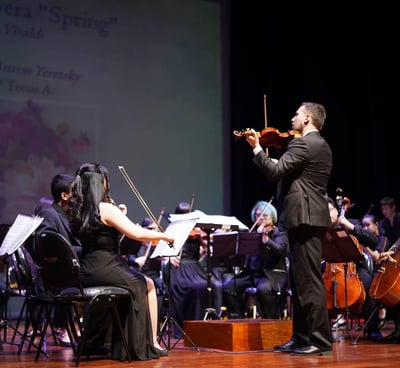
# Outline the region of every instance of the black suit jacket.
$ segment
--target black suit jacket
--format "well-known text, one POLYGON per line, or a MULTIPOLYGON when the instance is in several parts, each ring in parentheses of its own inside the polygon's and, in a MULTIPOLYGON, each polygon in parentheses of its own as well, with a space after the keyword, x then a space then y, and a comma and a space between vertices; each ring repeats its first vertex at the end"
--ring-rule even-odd
POLYGON ((292 139, 286 150, 277 163, 266 155, 264 151, 259 152, 252 160, 271 182, 278 182, 278 191, 277 196, 279 216, 279 227, 283 229, 292 229, 302 224, 314 226, 328 227, 332 225, 329 213, 326 190, 332 167, 332 153, 330 147, 318 131, 313 131, 302 137, 292 139))
POLYGON ((66 238, 74 248, 79 257, 81 254, 81 244, 78 238, 75 237, 72 233, 67 215, 63 208, 58 205, 57 203, 53 203, 51 206, 44 209, 37 215, 44 218, 44 219, 37 229, 36 234, 38 236, 42 233, 46 231, 51 231, 56 232, 60 234, 66 238))

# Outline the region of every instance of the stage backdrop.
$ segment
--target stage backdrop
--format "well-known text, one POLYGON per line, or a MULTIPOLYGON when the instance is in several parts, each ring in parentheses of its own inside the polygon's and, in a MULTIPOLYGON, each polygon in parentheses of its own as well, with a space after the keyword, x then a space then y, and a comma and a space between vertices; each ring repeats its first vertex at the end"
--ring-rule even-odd
POLYGON ((128 204, 128 215, 139 223, 146 213, 118 170, 119 165, 124 166, 147 205, 157 217, 162 207, 167 212, 172 212, 178 202, 194 200, 194 207, 210 214, 221 214, 223 210, 223 171, 221 46, 220 5, 218 1, 191 0, 84 0, 0 0, 0 39, 2 47, 0 57, 0 223, 11 223, 18 213, 30 213, 41 196, 50 197, 50 181, 56 173, 73 173, 82 162, 95 161, 104 164, 111 173, 111 190, 114 201, 128 204))

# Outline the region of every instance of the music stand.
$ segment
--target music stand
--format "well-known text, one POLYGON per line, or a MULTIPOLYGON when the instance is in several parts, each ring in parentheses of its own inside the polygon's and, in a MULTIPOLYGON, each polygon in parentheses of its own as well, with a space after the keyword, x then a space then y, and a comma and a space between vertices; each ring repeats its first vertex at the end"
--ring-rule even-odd
POLYGON ((349 315, 348 302, 347 275, 348 265, 349 262, 358 262, 362 260, 362 255, 357 246, 349 234, 343 229, 328 229, 325 235, 322 245, 322 257, 326 262, 337 263, 343 263, 344 265, 345 310, 346 328, 351 332, 348 326, 349 315))
POLYGON ((214 319, 219 319, 218 315, 215 309, 212 305, 212 292, 211 277, 212 279, 211 260, 212 255, 211 248, 211 233, 218 229, 229 230, 234 231, 239 230, 242 224, 237 219, 233 217, 219 216, 204 216, 198 220, 196 226, 201 228, 207 235, 206 239, 207 247, 207 281, 208 303, 208 307, 206 310, 203 320, 214 319))
POLYGON ((237 250, 238 232, 234 231, 235 232, 213 233, 213 241, 211 263, 213 267, 219 266, 224 267, 233 267, 237 265, 237 250))
MULTIPOLYGON (((210 259, 212 269, 218 268, 221 281, 221 294, 224 295, 225 279, 225 273, 231 273, 226 269, 231 269, 231 272, 234 276, 239 268, 244 265, 244 256, 237 255, 238 231, 233 231, 231 232, 217 232, 213 234, 212 247, 212 253, 210 259)), ((207 308, 204 318, 205 320, 210 319, 219 319, 219 316, 214 308, 207 308)), ((236 281, 233 277, 234 287, 234 291, 236 294, 236 281)))
POLYGON ((262 233, 252 232, 253 233, 245 232, 239 232, 238 241, 237 255, 242 255, 246 256, 257 255, 260 253, 260 248, 262 233))
POLYGON ((174 236, 175 241, 172 247, 164 241, 160 240, 150 257, 151 260, 158 257, 163 258, 168 258, 169 262, 168 263, 169 276, 167 282, 168 294, 166 311, 166 315, 160 329, 157 339, 159 343, 163 342, 167 350, 171 350, 176 346, 180 339, 186 337, 193 347, 198 351, 200 350, 172 316, 171 313, 171 309, 173 302, 171 295, 171 257, 179 257, 180 251, 189 235, 190 231, 194 228, 196 221, 195 219, 188 219, 184 220, 177 220, 170 223, 164 232, 174 236), (175 343, 171 346, 171 336, 173 327, 177 328, 182 333, 182 337, 177 339, 175 343), (167 340, 164 339, 164 334, 167 334, 167 340))

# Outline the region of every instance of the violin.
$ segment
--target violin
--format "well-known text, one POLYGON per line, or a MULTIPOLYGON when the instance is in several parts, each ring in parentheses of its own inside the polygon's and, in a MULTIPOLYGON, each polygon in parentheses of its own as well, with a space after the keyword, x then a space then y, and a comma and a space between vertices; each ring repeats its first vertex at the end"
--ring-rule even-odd
MULTIPOLYGON (((293 138, 297 138, 302 136, 301 132, 294 130, 289 130, 285 132, 280 132, 277 128, 268 127, 259 132, 255 132, 259 138, 260 145, 265 149, 268 148, 273 148, 281 151, 285 149, 289 143, 293 138)), ((240 131, 236 130, 233 131, 233 134, 236 139, 247 136, 251 135, 252 133, 250 128, 247 128, 240 131)))
POLYGON ((188 237, 190 239, 205 239, 207 237, 207 233, 199 228, 198 227, 194 227, 196 228, 193 228, 188 237))

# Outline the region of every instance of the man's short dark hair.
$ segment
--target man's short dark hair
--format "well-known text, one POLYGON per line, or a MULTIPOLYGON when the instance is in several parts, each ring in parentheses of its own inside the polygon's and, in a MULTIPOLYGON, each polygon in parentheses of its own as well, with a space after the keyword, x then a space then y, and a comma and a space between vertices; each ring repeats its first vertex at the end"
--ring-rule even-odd
POLYGON ((54 201, 58 203, 61 198, 61 194, 64 192, 67 193, 70 191, 73 180, 74 181, 75 177, 71 175, 67 174, 59 174, 55 175, 51 183, 51 191, 54 201))
POLYGON ((388 206, 393 207, 395 206, 395 202, 393 198, 391 197, 384 197, 380 202, 380 206, 388 206))

